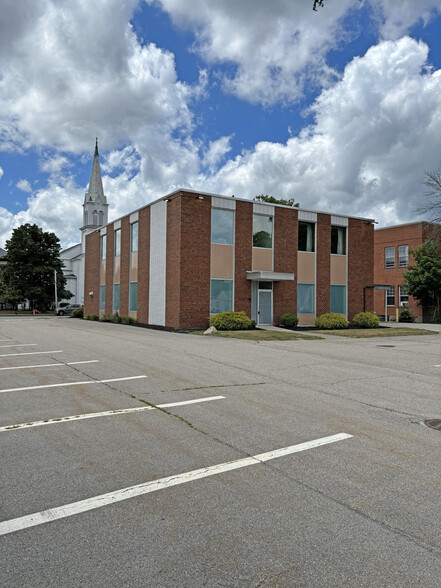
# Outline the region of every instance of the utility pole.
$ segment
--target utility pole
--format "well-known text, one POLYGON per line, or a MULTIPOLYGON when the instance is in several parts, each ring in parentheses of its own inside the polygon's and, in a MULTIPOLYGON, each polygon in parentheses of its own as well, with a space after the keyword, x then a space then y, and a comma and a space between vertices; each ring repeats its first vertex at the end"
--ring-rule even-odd
POLYGON ((57 272, 58 271, 54 270, 54 279, 55 297, 55 310, 57 309, 58 305, 57 288, 57 272))

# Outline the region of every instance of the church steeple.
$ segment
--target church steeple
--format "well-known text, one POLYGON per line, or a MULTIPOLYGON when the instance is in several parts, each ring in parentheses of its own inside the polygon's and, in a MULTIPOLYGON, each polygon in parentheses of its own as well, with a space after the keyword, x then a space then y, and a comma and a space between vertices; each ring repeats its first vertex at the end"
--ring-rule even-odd
POLYGON ((108 223, 108 206, 106 196, 104 195, 99 159, 98 144, 98 139, 96 139, 94 156, 88 190, 85 195, 83 207, 83 226, 80 230, 90 229, 86 232, 108 223))

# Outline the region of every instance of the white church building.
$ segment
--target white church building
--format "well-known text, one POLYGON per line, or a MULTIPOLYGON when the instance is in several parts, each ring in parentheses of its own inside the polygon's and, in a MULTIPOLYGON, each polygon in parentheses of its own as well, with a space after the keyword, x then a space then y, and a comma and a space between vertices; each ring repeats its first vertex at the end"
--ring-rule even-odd
POLYGON ((83 206, 83 225, 80 229, 81 233, 81 242, 66 249, 61 252, 60 257, 64 264, 63 271, 67 281, 66 288, 75 295, 68 302, 72 304, 84 304, 84 271, 85 249, 85 239, 87 234, 108 223, 108 205, 103 189, 98 149, 98 140, 96 140, 95 150, 92 168, 88 190, 85 195, 83 206))

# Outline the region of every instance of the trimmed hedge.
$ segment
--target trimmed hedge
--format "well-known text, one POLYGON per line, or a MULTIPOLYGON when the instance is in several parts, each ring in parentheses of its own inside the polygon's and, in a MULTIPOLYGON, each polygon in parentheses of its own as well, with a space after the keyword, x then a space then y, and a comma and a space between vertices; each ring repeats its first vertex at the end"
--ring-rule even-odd
POLYGON ((343 329, 348 327, 348 322, 342 314, 336 313, 326 313, 316 318, 314 323, 317 328, 322 329, 330 329, 328 330, 337 329, 343 329))
POLYGON ((408 323, 414 323, 416 319, 415 318, 414 314, 409 310, 407 308, 403 308, 399 313, 399 322, 408 323))
POLYGON ((379 328, 380 321, 378 316, 371 312, 360 312, 354 316, 353 323, 356 327, 361 328, 379 328))
POLYGON ((297 327, 299 320, 297 316, 296 316, 292 313, 285 313, 285 314, 281 316, 280 321, 281 326, 291 329, 297 327))
POLYGON ((99 316, 95 314, 89 314, 89 315, 84 316, 85 320, 97 321, 99 320, 99 316))
POLYGON ((227 330, 248 330, 255 327, 255 322, 248 318, 243 311, 236 312, 232 311, 227 311, 213 316, 210 320, 210 325, 215 327, 218 331, 227 330))
POLYGON ((84 307, 82 306, 78 308, 73 310, 71 314, 72 317, 75 318, 83 318, 84 312, 84 307))

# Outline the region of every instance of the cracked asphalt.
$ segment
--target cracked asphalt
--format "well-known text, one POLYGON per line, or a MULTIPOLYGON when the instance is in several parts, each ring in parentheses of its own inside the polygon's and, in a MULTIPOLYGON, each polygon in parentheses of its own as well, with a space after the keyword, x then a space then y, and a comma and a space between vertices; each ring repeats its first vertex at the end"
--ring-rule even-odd
POLYGON ((441 328, 434 326, 434 335, 371 339, 326 338, 318 341, 255 342, 220 338, 211 338, 59 317, 30 319, 0 318, 0 428, 2 464, 0 518, 3 522, 96 498, 97 508, 1 535, 0 585, 11 587, 255 586, 264 587, 439 587, 441 574, 441 475, 439 465, 441 432, 426 427, 423 420, 441 417, 441 328), (99 496, 136 486, 337 434, 353 435, 338 442, 152 492, 101 506, 99 496), (106 379, 141 377, 147 377, 102 383, 106 379), (193 401, 198 402, 164 407, 158 405, 193 401), (69 417, 94 414, 81 420, 69 417), (85 380, 92 384, 68 386, 85 380), (143 406, 145 411, 125 412, 143 406), (36 344, 29 348, 12 345, 36 344))

